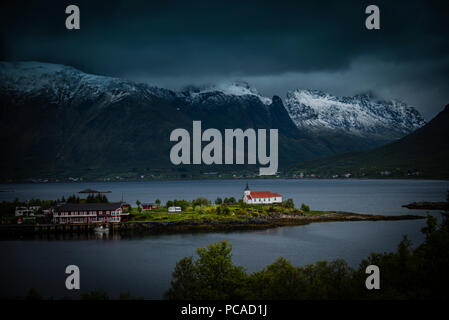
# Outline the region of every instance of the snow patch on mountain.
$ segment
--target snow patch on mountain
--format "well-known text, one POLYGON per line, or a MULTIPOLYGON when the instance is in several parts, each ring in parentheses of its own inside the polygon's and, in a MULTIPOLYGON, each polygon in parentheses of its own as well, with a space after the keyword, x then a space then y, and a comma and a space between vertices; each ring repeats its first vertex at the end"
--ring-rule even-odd
POLYGON ((241 81, 236 81, 234 82, 230 82, 222 83, 201 88, 197 88, 189 93, 194 97, 196 97, 200 95, 207 94, 215 92, 219 92, 226 95, 233 96, 248 96, 246 95, 257 97, 263 104, 268 105, 272 104, 272 99, 271 99, 260 94, 254 87, 250 86, 247 82, 241 81))

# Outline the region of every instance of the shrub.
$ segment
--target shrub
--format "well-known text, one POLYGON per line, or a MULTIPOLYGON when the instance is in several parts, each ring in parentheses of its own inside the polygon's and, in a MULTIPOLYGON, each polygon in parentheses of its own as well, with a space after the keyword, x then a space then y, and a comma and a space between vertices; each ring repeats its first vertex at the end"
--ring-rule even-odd
POLYGON ((307 205, 303 203, 302 202, 301 209, 301 210, 305 212, 309 212, 310 211, 310 207, 307 205))
POLYGON ((247 215, 248 213, 249 212, 245 209, 242 209, 236 214, 241 215, 247 215))
POLYGON ((202 197, 198 197, 198 198, 192 201, 192 205, 195 206, 199 205, 200 206, 207 206, 211 204, 210 200, 209 200, 206 198, 202 197))
MULTIPOLYGON (((179 206, 184 211, 188 208, 190 204, 189 201, 185 200, 174 200, 173 203, 174 206, 179 206)), ((200 203, 199 205, 201 205, 200 203)))
POLYGON ((285 208, 289 208, 293 209, 294 207, 294 203, 293 199, 290 198, 288 199, 285 201, 284 201, 283 205, 285 208))
POLYGON ((222 214, 225 215, 229 215, 231 214, 231 210, 226 206, 225 205, 222 209, 222 214))

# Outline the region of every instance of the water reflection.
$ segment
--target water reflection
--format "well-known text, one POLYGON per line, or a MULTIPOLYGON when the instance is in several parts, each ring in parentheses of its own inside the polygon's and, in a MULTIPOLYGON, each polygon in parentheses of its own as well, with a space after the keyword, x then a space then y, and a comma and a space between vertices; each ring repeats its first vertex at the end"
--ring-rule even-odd
MULTIPOLYGON (((100 232, 78 233, 41 233, 30 235, 23 235, 18 238, 20 240, 29 240, 52 241, 74 241, 97 240, 121 240, 130 237, 126 237, 117 232, 100 232)), ((16 240, 18 237, 14 237, 15 238, 3 239, 4 240, 16 240)))

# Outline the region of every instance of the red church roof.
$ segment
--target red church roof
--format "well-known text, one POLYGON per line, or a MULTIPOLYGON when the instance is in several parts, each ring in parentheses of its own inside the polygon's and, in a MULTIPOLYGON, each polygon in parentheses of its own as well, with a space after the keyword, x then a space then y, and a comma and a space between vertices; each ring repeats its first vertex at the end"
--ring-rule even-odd
POLYGON ((277 193, 273 193, 268 191, 251 191, 249 196, 246 197, 251 200, 251 199, 256 198, 266 198, 277 197, 281 197, 281 195, 277 193))

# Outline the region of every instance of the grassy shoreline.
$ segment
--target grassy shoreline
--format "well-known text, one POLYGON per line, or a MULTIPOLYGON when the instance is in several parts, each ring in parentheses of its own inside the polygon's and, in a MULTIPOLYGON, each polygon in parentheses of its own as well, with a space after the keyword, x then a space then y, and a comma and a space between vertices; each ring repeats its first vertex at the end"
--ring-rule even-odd
POLYGON ((314 211, 306 212, 296 209, 292 209, 291 212, 276 212, 270 213, 266 212, 258 214, 222 216, 214 214, 206 214, 184 213, 173 214, 161 213, 142 213, 139 219, 133 219, 125 223, 121 229, 130 231, 159 232, 216 231, 257 230, 288 226, 293 226, 306 225, 311 223, 332 222, 371 221, 389 221, 406 220, 425 219, 425 216, 410 215, 390 216, 371 214, 362 214, 349 212, 333 211, 314 211))

